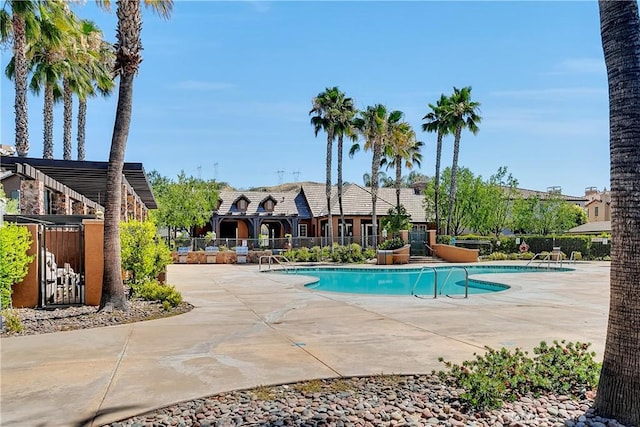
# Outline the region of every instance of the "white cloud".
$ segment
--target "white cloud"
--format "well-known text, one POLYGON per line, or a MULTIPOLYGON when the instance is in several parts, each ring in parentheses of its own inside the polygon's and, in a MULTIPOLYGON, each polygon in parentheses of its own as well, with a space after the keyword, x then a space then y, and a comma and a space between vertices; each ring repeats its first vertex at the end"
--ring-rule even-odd
POLYGON ((606 70, 605 64, 603 58, 568 58, 555 65, 554 69, 544 74, 552 75, 567 74, 590 73, 604 73, 606 70))
POLYGON ((188 80, 177 82, 177 83, 171 86, 172 89, 188 90, 209 91, 215 91, 229 89, 234 87, 234 85, 229 83, 223 82, 206 81, 188 80))

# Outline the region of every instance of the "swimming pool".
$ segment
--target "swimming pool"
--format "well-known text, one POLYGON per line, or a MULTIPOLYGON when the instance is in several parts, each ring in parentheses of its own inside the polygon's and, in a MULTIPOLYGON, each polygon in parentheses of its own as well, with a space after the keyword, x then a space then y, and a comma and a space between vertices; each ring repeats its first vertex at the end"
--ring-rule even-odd
MULTIPOLYGON (((319 279, 306 285, 307 288, 322 291, 363 294, 392 295, 434 295, 434 272, 432 268, 399 268, 387 269, 369 268, 307 267, 288 270, 288 274, 299 274, 315 277, 319 279)), ((510 288, 506 285, 472 278, 471 275, 498 273, 512 273, 556 271, 571 271, 567 268, 544 269, 536 267, 514 266, 474 265, 465 267, 469 275, 469 294, 478 294, 502 291, 510 288)), ((436 267, 438 287, 436 291, 438 295, 465 295, 465 269, 457 266, 436 267)))

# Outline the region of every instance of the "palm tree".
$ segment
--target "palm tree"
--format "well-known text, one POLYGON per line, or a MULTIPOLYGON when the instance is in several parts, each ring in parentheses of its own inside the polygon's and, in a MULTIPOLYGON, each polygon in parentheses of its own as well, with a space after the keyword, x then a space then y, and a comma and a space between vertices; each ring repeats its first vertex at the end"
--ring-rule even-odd
MULTIPOLYGON (((103 283, 100 309, 109 310, 113 309, 127 310, 127 303, 124 292, 121 270, 120 228, 121 186, 125 152, 131 119, 134 78, 142 60, 142 48, 140 35, 142 26, 141 0, 117 0, 117 42, 115 46, 116 56, 114 73, 120 77, 117 107, 107 172, 104 224, 104 266, 103 283)), ((146 0, 144 5, 150 5, 161 17, 169 17, 174 3, 170 0, 146 0)), ((101 4, 107 7, 111 4, 108 0, 102 0, 101 4)))
MULTIPOLYGON (((58 2, 38 3, 37 21, 39 28, 39 38, 28 44, 29 67, 32 73, 29 87, 31 91, 37 94, 44 90, 43 117, 43 159, 53 159, 53 115, 54 103, 62 97, 62 90, 60 83, 66 63, 65 49, 70 40, 73 22, 72 18, 66 4, 58 2)), ((11 71, 10 67, 18 63, 9 64, 8 75, 11 71)))
POLYGON ((327 205, 328 224, 327 230, 331 248, 333 245, 333 221, 331 209, 331 192, 332 188, 331 177, 332 149, 332 145, 336 135, 336 120, 339 115, 340 104, 344 102, 345 96, 336 86, 332 88, 327 88, 312 99, 312 108, 309 112, 309 115, 313 115, 311 121, 316 137, 321 130, 325 131, 327 135, 326 158, 326 176, 325 189, 327 205))
POLYGON ((480 103, 471 101, 471 86, 460 89, 454 87, 454 92, 451 96, 445 110, 446 121, 450 121, 452 130, 454 128, 454 146, 451 176, 451 183, 449 199, 449 208, 446 233, 449 234, 451 230, 451 222, 456 193, 456 177, 458 165, 458 159, 461 134, 462 130, 466 128, 474 134, 478 132, 478 124, 481 120, 479 114, 479 109, 480 103))
POLYGON ((346 98, 344 94, 340 92, 336 104, 335 133, 338 139, 337 148, 337 175, 338 197, 340 217, 340 228, 341 244, 344 245, 345 230, 345 224, 342 195, 343 197, 343 178, 342 174, 343 160, 343 143, 345 135, 352 140, 358 139, 357 138, 353 121, 357 112, 351 98, 346 98))
POLYGON ((13 37, 13 60, 15 91, 15 100, 14 104, 15 114, 15 146, 18 156, 23 157, 28 156, 29 146, 28 123, 27 92, 28 69, 27 46, 29 40, 35 40, 38 35, 38 27, 35 21, 37 11, 35 0, 12 0, 4 4, 10 11, 3 9, 0 15, 0 35, 3 42, 13 37))
MULTIPOLYGON (((385 144, 391 137, 396 128, 401 122, 403 116, 403 112, 395 110, 389 113, 384 105, 380 104, 373 106, 368 106, 365 110, 360 112, 360 116, 353 121, 355 127, 365 140, 364 149, 372 152, 371 188, 372 202, 372 230, 374 238, 373 247, 377 247, 378 232, 376 206, 377 204, 377 196, 379 185, 379 169, 385 144)), ((361 148, 357 142, 351 147, 350 156, 352 156, 361 148)))
POLYGON ((103 93, 109 93, 115 85, 111 75, 111 70, 113 66, 113 51, 111 45, 103 41, 101 30, 92 21, 83 19, 77 23, 77 28, 73 42, 66 49, 66 64, 63 81, 64 119, 64 159, 71 160, 72 102, 73 93, 79 97, 78 120, 78 160, 84 160, 85 152, 84 139, 86 123, 86 97, 95 95, 95 87, 103 93))
POLYGON ((640 245, 640 212, 638 208, 640 176, 640 128, 638 122, 640 109, 640 21, 637 1, 599 1, 602 42, 608 77, 609 94, 612 228, 610 302, 606 342, 595 407, 599 414, 614 418, 627 425, 640 425, 640 376, 638 370, 640 363, 640 341, 637 336, 640 323, 640 296, 638 280, 640 276, 637 249, 640 245))
POLYGON ((435 215, 436 233, 440 234, 440 221, 438 203, 440 175, 440 168, 442 148, 442 143, 443 137, 452 132, 450 124, 447 120, 446 109, 449 99, 443 93, 435 105, 429 104, 430 111, 422 119, 427 121, 422 126, 422 130, 428 132, 437 132, 437 143, 435 169, 434 182, 435 197, 434 198, 434 209, 435 215))
POLYGON ((402 169, 403 163, 409 169, 413 168, 414 163, 420 167, 422 156, 420 150, 424 143, 416 140, 416 136, 410 124, 402 121, 387 143, 384 148, 384 155, 381 161, 381 166, 395 169, 395 179, 394 184, 396 192, 396 204, 397 212, 400 212, 400 197, 402 181, 402 169))
POLYGON ((86 63, 87 69, 93 83, 89 85, 86 91, 79 91, 77 95, 79 100, 77 122, 77 160, 85 160, 85 138, 87 103, 87 97, 96 96, 97 91, 104 97, 109 96, 115 86, 115 82, 112 77, 112 71, 115 58, 113 47, 110 43, 102 40, 102 33, 98 35, 94 33, 89 39, 89 47, 93 52, 96 47, 97 57, 86 63), (100 46, 93 46, 96 42, 100 46))

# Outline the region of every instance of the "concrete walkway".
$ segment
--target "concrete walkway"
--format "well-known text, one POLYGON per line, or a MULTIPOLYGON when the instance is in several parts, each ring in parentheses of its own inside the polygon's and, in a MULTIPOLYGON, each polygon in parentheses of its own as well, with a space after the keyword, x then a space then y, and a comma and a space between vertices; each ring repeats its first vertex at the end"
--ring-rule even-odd
POLYGON ((99 425, 173 403, 230 390, 323 377, 381 374, 426 373, 442 368, 438 357, 458 362, 473 357, 474 352, 483 352, 483 346, 533 349, 542 340, 566 339, 593 343, 593 348, 601 359, 605 340, 609 289, 609 263, 571 264, 577 271, 565 272, 482 275, 485 279, 513 285, 510 290, 493 294, 473 295, 468 299, 421 299, 408 296, 363 296, 310 291, 304 288, 302 276, 259 273, 257 265, 171 265, 167 277, 196 308, 191 312, 170 318, 110 327, 1 339, 1 426, 64 426, 99 425))

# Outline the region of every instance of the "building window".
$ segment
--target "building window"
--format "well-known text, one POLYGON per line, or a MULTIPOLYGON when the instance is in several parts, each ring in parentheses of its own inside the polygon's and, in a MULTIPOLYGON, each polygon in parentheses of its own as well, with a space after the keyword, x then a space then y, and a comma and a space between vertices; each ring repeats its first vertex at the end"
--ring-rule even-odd
POLYGON ((269 199, 263 203, 263 207, 265 211, 269 212, 273 212, 274 208, 274 204, 273 200, 269 199))
POLYGON ((599 216, 599 207, 596 206, 594 209, 594 216, 597 217, 599 216))
POLYGON ((308 237, 307 232, 307 224, 299 224, 298 227, 298 236, 301 237, 308 237))
POLYGON ((237 201, 236 205, 238 210, 244 212, 247 210, 248 205, 247 200, 243 199, 241 199, 237 201))

